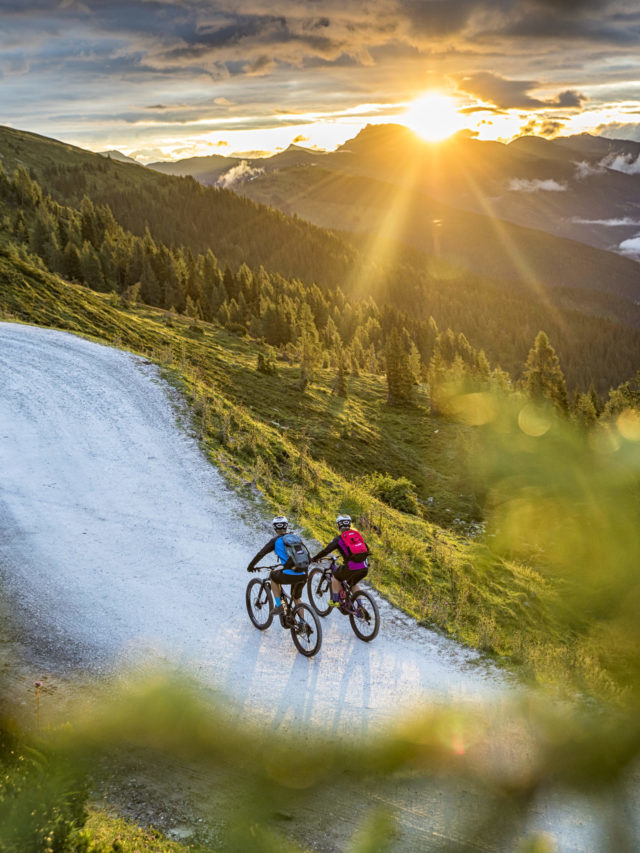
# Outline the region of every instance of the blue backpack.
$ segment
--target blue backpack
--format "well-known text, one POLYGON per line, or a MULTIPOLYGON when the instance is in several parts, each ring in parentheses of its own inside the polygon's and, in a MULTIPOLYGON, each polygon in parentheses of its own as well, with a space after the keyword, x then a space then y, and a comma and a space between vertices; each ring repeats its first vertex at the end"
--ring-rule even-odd
POLYGON ((292 567, 301 572, 306 572, 310 564, 310 554, 306 546, 302 541, 299 535, 294 533, 288 533, 283 536, 284 549, 291 560, 292 567))

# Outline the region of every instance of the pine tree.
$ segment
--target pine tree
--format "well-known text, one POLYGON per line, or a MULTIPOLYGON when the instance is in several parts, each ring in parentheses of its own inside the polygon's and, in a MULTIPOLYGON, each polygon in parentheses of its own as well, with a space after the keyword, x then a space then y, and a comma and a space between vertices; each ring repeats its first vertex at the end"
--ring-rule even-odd
POLYGON ((23 212, 20 208, 16 215, 12 228, 13 234, 19 241, 24 242, 28 241, 29 235, 23 212))
POLYGON ((80 276, 83 282, 90 288, 97 291, 102 291, 106 290, 104 277, 99 257, 91 244, 86 240, 79 255, 80 271, 80 276))
POLYGON ((386 370, 388 393, 388 404, 393 405, 406 405, 410 403, 412 398, 413 378, 410 367, 408 355, 403 345, 402 336, 397 327, 393 327, 388 337, 385 350, 386 370))
POLYGON ((559 360, 546 334, 541 330, 536 337, 534 344, 529 353, 525 367, 523 379, 524 389, 533 400, 540 402, 544 400, 550 401, 558 412, 566 413, 568 409, 567 391, 563 373, 560 367, 559 360))
POLYGON ((348 397, 347 370, 346 358, 344 352, 340 351, 339 357, 338 368, 332 392, 338 396, 345 399, 348 397))
POLYGON ((85 195, 82 199, 80 207, 81 216, 80 229, 80 236, 83 243, 87 242, 95 248, 99 246, 97 233, 95 208, 91 200, 85 195))
POLYGON ((300 308, 296 329, 297 338, 296 343, 297 354, 300 361, 300 377, 298 386, 303 391, 309 382, 313 381, 314 370, 319 360, 320 354, 319 337, 310 307, 307 303, 303 303, 300 308))
POLYGON ((592 397, 587 393, 576 392, 572 409, 574 419, 580 424, 587 426, 591 426, 598 420, 598 413, 593 403, 592 397))
POLYGON ((162 292, 153 268, 147 256, 145 256, 140 281, 141 286, 140 297, 145 303, 157 306, 163 306, 162 292))
POLYGON ((64 249, 62 261, 63 265, 63 273, 69 280, 77 282, 81 280, 81 276, 80 256, 77 248, 70 240, 66 245, 64 249))

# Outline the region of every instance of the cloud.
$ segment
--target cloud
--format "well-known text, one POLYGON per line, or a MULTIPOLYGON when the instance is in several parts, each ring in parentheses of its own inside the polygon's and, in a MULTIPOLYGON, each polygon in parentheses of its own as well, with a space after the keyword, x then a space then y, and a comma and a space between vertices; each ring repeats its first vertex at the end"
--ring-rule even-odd
POLYGON ((636 157, 632 154, 617 154, 619 155, 610 154, 602 161, 602 165, 612 170, 631 175, 640 175, 640 154, 636 157))
POLYGON ((27 74, 30 69, 30 64, 22 51, 13 53, 11 52, 4 52, 0 53, 0 77, 7 76, 15 76, 27 74))
POLYGON ((533 117, 521 128, 520 135, 536 135, 551 139, 559 135, 566 125, 566 120, 554 119, 544 119, 540 120, 536 117, 533 117))
POLYGON ((619 245, 619 250, 624 254, 640 259, 640 233, 634 237, 623 241, 619 245))
POLYGON ((613 123, 602 124, 598 125, 595 131, 597 135, 613 138, 624 139, 635 141, 640 141, 640 124, 636 123, 629 123, 611 122, 613 123))
POLYGON ((540 180, 542 179, 511 179, 508 190, 513 191, 529 193, 544 192, 559 192, 566 191, 567 187, 566 183, 560 183, 551 179, 540 180))
POLYGON ((571 222, 578 224, 596 225, 610 227, 623 227, 640 226, 640 220, 629 217, 614 219, 586 219, 578 217, 572 217, 571 222))
POLYGON ((560 108, 579 107, 587 100, 585 96, 574 90, 566 90, 560 93, 553 98, 545 100, 533 97, 528 93, 541 87, 539 81, 529 80, 518 80, 508 79, 491 72, 484 71, 467 76, 457 78, 457 85, 459 90, 489 102, 499 109, 521 109, 560 108))
POLYGON ((522 0, 518 2, 502 4, 506 8, 502 23, 493 30, 494 35, 500 33, 510 37, 558 41, 563 40, 624 46, 637 43, 640 26, 640 15, 635 0, 560 0, 522 0))
POLYGON ((233 167, 216 180, 216 186, 226 189, 228 189, 235 185, 243 183, 256 177, 264 173, 264 169, 250 166, 245 159, 238 165, 233 167))
POLYGON ((422 0, 407 0, 399 5, 404 14, 407 21, 416 34, 425 35, 429 37, 458 33, 467 28, 473 15, 483 4, 475 0, 458 0, 454 2, 447 0, 430 0, 426 2, 422 0))
POLYGON ((559 135, 566 125, 565 121, 559 120, 545 119, 547 120, 542 121, 538 133, 543 137, 551 139, 559 135))
MULTIPOLYGON (((593 164, 586 161, 575 162, 576 171, 574 177, 578 180, 584 180, 597 175, 601 175, 606 173, 606 167, 601 163, 593 164)), ((578 222, 582 220, 574 220, 578 222)))
POLYGON ((546 105, 564 108, 580 108, 587 99, 586 96, 574 90, 567 90, 562 92, 550 101, 544 102, 546 105))

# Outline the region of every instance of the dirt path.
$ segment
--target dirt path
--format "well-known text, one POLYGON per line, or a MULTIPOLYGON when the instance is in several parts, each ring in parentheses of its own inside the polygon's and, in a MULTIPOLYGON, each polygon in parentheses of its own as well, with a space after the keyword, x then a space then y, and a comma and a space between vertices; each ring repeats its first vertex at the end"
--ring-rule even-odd
MULTIPOLYGON (((370 732, 417 705, 446 701, 500 700, 509 689, 503 676, 480 656, 420 627, 381 601, 382 628, 372 645, 356 640, 347 620, 334 613, 325 622, 322 652, 312 660, 301 657, 278 625, 261 634, 250 625, 245 609, 246 563, 271 534, 268 524, 234 495, 204 458, 194 438, 177 425, 180 403, 153 366, 136 357, 60 332, 0 322, 0 583, 35 658, 59 673, 108 673, 121 665, 144 668, 149 663, 166 662, 194 673, 205 686, 225 691, 238 715, 259 716, 285 731, 292 723, 307 723, 317 730, 355 734, 370 732)), ((447 809, 442 807, 442 791, 386 791, 389 801, 398 799, 404 828, 398 850, 436 849, 446 834, 447 809)), ((325 849, 337 849, 328 833, 325 849)), ((581 850, 571 842, 562 850, 581 850)))

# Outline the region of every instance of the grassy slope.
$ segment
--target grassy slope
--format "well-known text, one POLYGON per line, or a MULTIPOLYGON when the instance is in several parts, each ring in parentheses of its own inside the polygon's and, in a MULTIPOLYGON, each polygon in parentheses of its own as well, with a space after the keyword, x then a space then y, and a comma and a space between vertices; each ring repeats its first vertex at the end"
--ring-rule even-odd
MULTIPOLYGON (((75 331, 143 354, 158 361, 185 390, 195 412, 197 428, 211 458, 246 496, 256 496, 263 507, 290 513, 306 534, 325 541, 332 533, 332 515, 337 508, 349 510, 365 528, 375 556, 370 579, 387 597, 423 622, 437 626, 473 646, 524 662, 544 676, 545 660, 554 659, 555 674, 562 678, 565 668, 560 660, 565 650, 567 673, 576 663, 564 626, 553 622, 558 589, 531 568, 491 558, 483 548, 426 519, 400 513, 374 499, 357 475, 378 469, 414 474, 432 485, 438 477, 444 483, 453 445, 465 440, 465 431, 443 419, 431 419, 424 411, 398 412, 383 406, 383 379, 367 375, 352 383, 352 395, 346 404, 330 396, 330 376, 325 375, 304 394, 291 387, 297 369, 280 364, 277 377, 266 377, 254 371, 259 343, 239 338, 212 324, 194 335, 185 318, 173 318, 169 327, 163 314, 152 309, 124 310, 111 306, 107 298, 65 282, 7 254, 0 256, 0 308, 4 316, 75 331)), ((449 483, 448 490, 453 497, 457 484, 449 483)))

